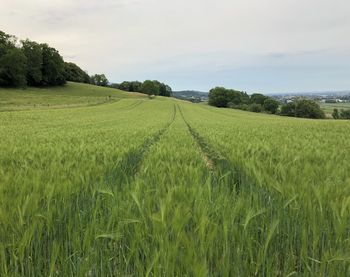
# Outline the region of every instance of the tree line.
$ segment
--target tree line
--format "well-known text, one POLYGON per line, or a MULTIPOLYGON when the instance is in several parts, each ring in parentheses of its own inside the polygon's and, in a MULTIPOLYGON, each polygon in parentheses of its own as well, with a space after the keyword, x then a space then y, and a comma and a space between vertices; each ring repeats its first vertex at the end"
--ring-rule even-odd
POLYGON ((209 91, 209 105, 220 107, 239 109, 254 112, 262 112, 287 116, 307 118, 325 118, 325 114, 320 107, 319 104, 311 100, 305 99, 298 99, 292 102, 293 103, 282 104, 273 98, 257 93, 249 95, 245 92, 219 87, 217 87, 209 91))
POLYGON ((250 111, 255 112, 266 112, 274 114, 278 112, 279 102, 271 98, 258 93, 253 94, 249 96, 246 92, 244 92, 232 89, 227 89, 223 87, 217 87, 210 90, 209 95, 209 105, 218 107, 222 107, 238 109, 250 111))
POLYGON ((143 82, 135 81, 125 81, 119 84, 111 84, 110 87, 111 87, 125 91, 132 92, 138 92, 150 95, 157 95, 169 97, 172 95, 172 90, 170 86, 160 82, 156 80, 147 80, 143 82))
POLYGON ((56 86, 63 85, 68 81, 93 84, 103 86, 108 86, 108 81, 104 74, 97 74, 90 76, 76 64, 69 62, 65 62, 63 58, 56 49, 45 43, 38 43, 28 39, 19 41, 15 36, 7 34, 0 30, 0 86, 4 87, 49 86, 56 86))

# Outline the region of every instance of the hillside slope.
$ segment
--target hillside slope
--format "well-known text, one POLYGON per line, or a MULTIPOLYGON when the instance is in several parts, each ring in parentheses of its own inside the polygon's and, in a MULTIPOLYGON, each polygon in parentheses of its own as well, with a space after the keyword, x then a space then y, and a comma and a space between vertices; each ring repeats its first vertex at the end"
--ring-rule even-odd
POLYGON ((117 100, 123 98, 132 98, 145 97, 144 95, 136 93, 128 93, 120 90, 109 88, 96 86, 87 84, 69 82, 64 86, 60 87, 42 88, 37 88, 29 87, 25 89, 14 89, 0 88, 0 111, 17 110, 39 109, 73 107, 95 105, 117 100))
MULTIPOLYGON (((350 176, 350 122, 342 121, 289 118, 193 104, 181 100, 158 97, 152 100, 147 98, 127 98, 107 104, 79 108, 1 112, 0 118, 0 276, 293 276, 348 276, 350 268, 350 176)), ((122 98, 130 95, 116 93, 122 98)))

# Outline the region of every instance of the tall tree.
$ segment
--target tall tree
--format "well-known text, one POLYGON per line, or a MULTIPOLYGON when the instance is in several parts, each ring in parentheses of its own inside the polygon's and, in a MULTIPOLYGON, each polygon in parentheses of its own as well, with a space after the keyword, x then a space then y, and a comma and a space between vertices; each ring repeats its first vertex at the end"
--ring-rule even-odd
POLYGON ((263 104, 264 110, 270 113, 275 114, 277 113, 279 106, 279 102, 271 98, 266 98, 263 104))
POLYGON ((160 94, 160 90, 159 86, 156 82, 149 80, 145 80, 147 81, 144 81, 141 87, 141 92, 150 95, 158 95, 160 94))
POLYGON ((0 86, 26 86, 26 69, 27 63, 26 58, 21 50, 16 47, 17 38, 13 36, 0 31, 0 86))
POLYGON ((28 85, 33 86, 37 86, 41 84, 42 80, 42 75, 43 57, 41 45, 35 42, 31 41, 27 39, 28 40, 22 41, 22 50, 27 59, 27 67, 26 76, 28 85))
POLYGON ((71 62, 66 62, 64 63, 65 69, 65 76, 67 81, 77 82, 82 83, 90 83, 90 76, 83 70, 77 65, 71 62))
POLYGON ((45 86, 50 86, 61 85, 65 83, 66 82, 65 75, 65 70, 63 58, 62 58, 57 50, 51 47, 46 44, 41 44, 42 50, 43 59, 42 74, 42 80, 41 84, 45 86))
POLYGON ((0 86, 5 86, 22 87, 26 86, 26 80, 27 60, 21 49, 15 48, 15 47, 7 50, 0 58, 0 86))
POLYGON ((265 100, 269 98, 268 97, 263 95, 264 94, 257 93, 255 93, 250 96, 251 103, 253 103, 263 105, 265 100))

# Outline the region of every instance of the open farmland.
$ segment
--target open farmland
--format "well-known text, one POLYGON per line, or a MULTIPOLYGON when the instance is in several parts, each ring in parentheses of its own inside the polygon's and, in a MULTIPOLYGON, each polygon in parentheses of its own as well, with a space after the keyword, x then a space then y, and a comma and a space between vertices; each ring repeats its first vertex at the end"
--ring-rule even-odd
POLYGON ((346 103, 321 103, 320 105, 322 110, 326 113, 327 117, 332 117, 333 110, 336 109, 340 110, 342 109, 346 110, 350 109, 350 103, 348 102, 344 102, 346 103))
MULTIPOLYGON (((159 97, 152 100, 116 91, 115 98, 120 100, 101 105, 65 109, 10 111, 0 113, 0 276, 216 276, 348 276, 350 272, 350 121, 310 120, 257 114, 229 109, 220 109, 159 97)), ((53 98, 62 99, 58 94, 53 98)))

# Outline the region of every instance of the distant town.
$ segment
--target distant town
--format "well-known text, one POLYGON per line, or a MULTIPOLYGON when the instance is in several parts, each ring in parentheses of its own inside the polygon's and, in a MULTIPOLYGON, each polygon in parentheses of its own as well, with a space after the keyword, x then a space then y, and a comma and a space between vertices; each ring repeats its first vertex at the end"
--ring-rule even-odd
POLYGON ((334 91, 332 92, 315 92, 293 93, 288 93, 272 94, 268 95, 283 103, 289 103, 294 101, 295 99, 300 98, 305 98, 314 100, 321 103, 343 103, 350 102, 350 91, 334 91))
MULTIPOLYGON (((266 94, 269 96, 277 100, 282 103, 288 103, 292 102, 296 99, 301 98, 305 98, 314 100, 321 103, 332 103, 330 104, 339 103, 350 103, 350 90, 348 91, 330 91, 318 92, 288 93, 266 94)), ((184 100, 190 101, 196 103, 208 101, 208 92, 203 92, 190 90, 188 91, 173 91, 173 97, 184 100)))

